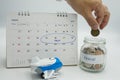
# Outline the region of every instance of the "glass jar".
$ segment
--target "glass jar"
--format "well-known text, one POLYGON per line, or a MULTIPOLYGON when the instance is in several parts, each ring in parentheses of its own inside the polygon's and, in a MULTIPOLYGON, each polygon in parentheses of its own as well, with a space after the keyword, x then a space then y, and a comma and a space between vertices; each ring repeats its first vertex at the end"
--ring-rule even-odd
POLYGON ((85 37, 84 40, 84 44, 81 48, 80 52, 80 56, 79 65, 81 69, 91 72, 99 72, 103 70, 104 70, 105 64, 106 52, 105 43, 106 45, 106 40, 104 38, 90 37, 85 37))

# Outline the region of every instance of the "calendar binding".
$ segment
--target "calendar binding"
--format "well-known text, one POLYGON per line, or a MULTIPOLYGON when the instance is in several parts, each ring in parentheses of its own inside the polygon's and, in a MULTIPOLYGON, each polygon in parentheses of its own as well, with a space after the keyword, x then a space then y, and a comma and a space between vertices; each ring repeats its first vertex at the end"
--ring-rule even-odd
MULTIPOLYGON (((18 14, 16 15, 21 16, 30 16, 30 12, 28 11, 20 11, 22 12, 17 12, 18 14)), ((57 17, 68 17, 68 13, 66 12, 58 12, 56 13, 57 17)))
POLYGON ((30 12, 28 11, 23 11, 25 12, 22 11, 20 12, 18 12, 18 16, 30 16, 30 12))

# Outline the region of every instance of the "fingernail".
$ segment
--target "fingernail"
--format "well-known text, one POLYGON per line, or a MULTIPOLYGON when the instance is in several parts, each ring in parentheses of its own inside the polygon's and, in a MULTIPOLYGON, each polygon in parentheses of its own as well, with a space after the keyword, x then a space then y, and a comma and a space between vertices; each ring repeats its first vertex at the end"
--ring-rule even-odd
POLYGON ((98 29, 98 25, 94 25, 92 28, 93 30, 97 30, 98 29))

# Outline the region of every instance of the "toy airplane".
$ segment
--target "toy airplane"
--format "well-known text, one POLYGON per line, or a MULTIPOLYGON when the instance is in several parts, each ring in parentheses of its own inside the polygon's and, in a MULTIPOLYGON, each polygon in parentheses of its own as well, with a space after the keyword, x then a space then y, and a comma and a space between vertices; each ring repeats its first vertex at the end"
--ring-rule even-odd
POLYGON ((38 57, 34 57, 33 59, 32 57, 31 64, 31 68, 35 70, 34 71, 38 73, 38 75, 39 73, 42 79, 46 79, 55 78, 56 76, 56 75, 63 65, 61 61, 56 57, 52 58, 47 58, 41 59, 38 57))

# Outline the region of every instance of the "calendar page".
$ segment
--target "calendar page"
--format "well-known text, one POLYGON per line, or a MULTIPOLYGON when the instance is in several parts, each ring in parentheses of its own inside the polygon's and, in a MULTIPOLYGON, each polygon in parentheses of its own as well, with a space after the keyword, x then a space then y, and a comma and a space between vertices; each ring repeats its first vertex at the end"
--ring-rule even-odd
POLYGON ((21 12, 15 13, 17 12, 9 14, 9 15, 7 19, 6 40, 7 38, 6 46, 7 44, 7 67, 29 67, 30 61, 29 61, 32 57, 37 56, 41 57, 39 58, 57 57, 62 61, 64 65, 76 65, 78 57, 77 56, 78 52, 77 54, 77 15, 72 13, 37 13, 21 12))

